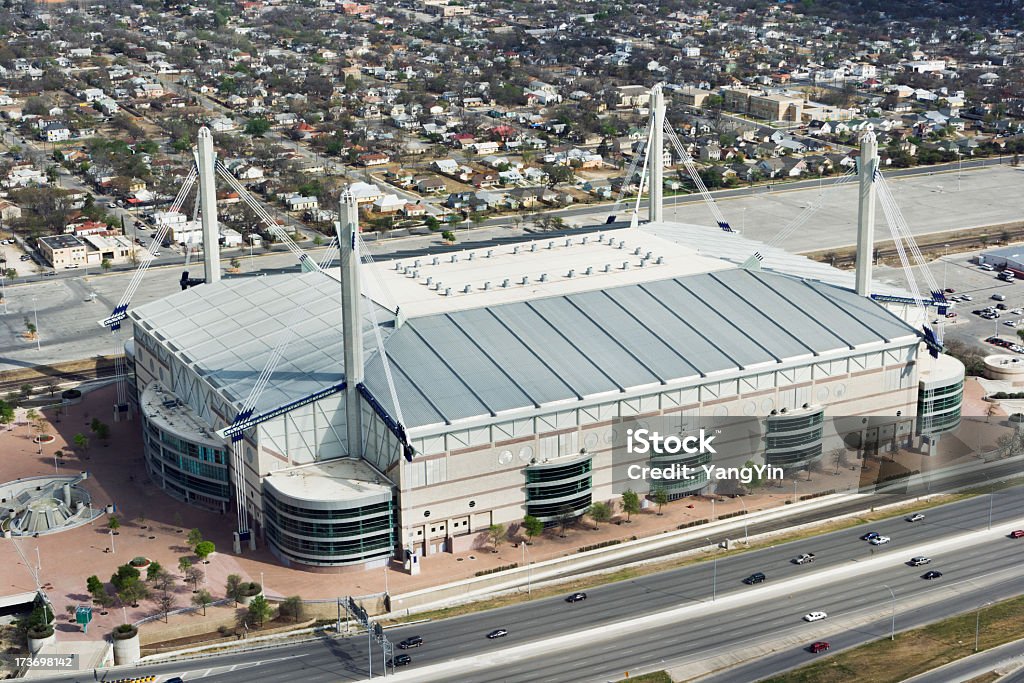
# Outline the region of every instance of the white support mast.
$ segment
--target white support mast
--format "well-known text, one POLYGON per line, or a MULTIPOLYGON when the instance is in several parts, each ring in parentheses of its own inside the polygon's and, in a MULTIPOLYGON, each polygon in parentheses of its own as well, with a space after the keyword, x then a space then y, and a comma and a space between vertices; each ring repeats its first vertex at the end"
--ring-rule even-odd
POLYGON ((856 294, 867 297, 871 295, 875 220, 875 183, 878 166, 877 142, 874 133, 869 131, 862 136, 860 142, 860 153, 858 163, 859 185, 858 228, 856 263, 856 294))
POLYGON ((340 271, 344 360, 348 456, 359 458, 362 454, 361 399, 358 387, 364 380, 364 360, 362 335, 361 292, 359 268, 360 258, 358 247, 358 204, 354 195, 346 190, 342 195, 340 210, 340 231, 338 237, 340 252, 340 271))
POLYGON ((215 153, 211 131, 205 126, 199 129, 197 139, 197 160, 203 241, 205 278, 207 284, 218 282, 221 278, 219 243, 219 234, 216 204, 216 182, 215 153))
POLYGON ((649 218, 651 222, 663 222, 663 195, 664 167, 663 160, 664 128, 666 109, 662 87, 659 83, 651 89, 650 102, 651 115, 653 120, 649 150, 650 157, 649 168, 650 189, 649 196, 649 218))

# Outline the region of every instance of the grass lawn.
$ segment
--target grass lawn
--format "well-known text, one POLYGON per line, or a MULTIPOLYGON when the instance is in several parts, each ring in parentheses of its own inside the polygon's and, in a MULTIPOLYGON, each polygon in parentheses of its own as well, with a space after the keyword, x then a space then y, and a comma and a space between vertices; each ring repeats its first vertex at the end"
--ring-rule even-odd
MULTIPOLYGON (((974 653, 976 613, 970 612, 920 628, 898 633, 895 640, 882 639, 830 656, 815 663, 762 681, 762 683, 895 683, 974 653)), ((987 606, 981 611, 979 649, 984 650, 1022 638, 1021 625, 1024 621, 1024 596, 987 606)))

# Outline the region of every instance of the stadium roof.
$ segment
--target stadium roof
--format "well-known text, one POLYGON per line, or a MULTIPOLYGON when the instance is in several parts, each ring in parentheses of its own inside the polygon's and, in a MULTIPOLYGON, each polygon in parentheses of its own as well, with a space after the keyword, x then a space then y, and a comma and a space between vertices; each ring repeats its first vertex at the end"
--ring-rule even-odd
MULTIPOLYGON (((633 392, 833 353, 913 341, 916 330, 886 309, 828 281, 851 285, 847 273, 723 232, 699 226, 654 225, 665 239, 687 245, 682 251, 662 247, 674 262, 688 250, 691 264, 644 268, 643 281, 603 281, 596 277, 587 291, 576 290, 576 282, 548 282, 508 301, 466 295, 460 305, 413 317, 395 329, 394 315, 375 306, 407 429, 424 428, 523 410, 633 392), (773 272, 718 267, 722 260, 742 261, 757 248, 766 256, 762 267, 811 276, 815 281, 773 272)), ((311 273, 227 280, 187 290, 133 310, 130 315, 235 404, 245 399, 286 327, 296 330, 284 357, 256 407, 257 412, 274 408, 341 381, 344 376, 340 321, 340 287, 334 277, 311 273)), ((369 322, 365 322, 366 385, 392 415, 396 415, 369 322)))

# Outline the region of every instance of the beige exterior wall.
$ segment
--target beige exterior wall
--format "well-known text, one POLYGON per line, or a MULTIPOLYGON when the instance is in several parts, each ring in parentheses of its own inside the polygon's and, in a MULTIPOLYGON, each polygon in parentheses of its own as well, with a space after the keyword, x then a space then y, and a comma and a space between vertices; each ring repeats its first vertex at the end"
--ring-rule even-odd
POLYGON ((77 264, 81 266, 86 264, 86 251, 85 246, 60 249, 51 249, 45 242, 40 241, 39 246, 44 258, 55 268, 63 268, 69 265, 77 264))

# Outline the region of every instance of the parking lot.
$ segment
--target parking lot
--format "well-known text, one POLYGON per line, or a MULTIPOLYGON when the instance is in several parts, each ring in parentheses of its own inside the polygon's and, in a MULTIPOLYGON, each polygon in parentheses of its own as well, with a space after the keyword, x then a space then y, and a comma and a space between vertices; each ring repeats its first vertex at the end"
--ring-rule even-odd
MULTIPOLYGON (((1017 331, 1024 331, 1024 281, 1003 281, 998 278, 999 272, 982 270, 977 263, 978 251, 958 254, 951 254, 931 262, 928 267, 939 288, 955 290, 945 296, 962 300, 954 303, 955 318, 945 320, 945 340, 960 340, 966 344, 980 347, 990 352, 996 352, 996 346, 984 342, 988 337, 997 336, 1015 343, 1020 342, 1017 331), (995 317, 985 317, 973 311, 983 311, 989 307, 999 314, 995 317)), ((906 287, 906 279, 901 268, 877 267, 874 279, 896 286, 906 287)), ((921 293, 927 291, 925 280, 918 269, 913 269, 921 293)), ((931 321, 939 318, 934 309, 930 309, 931 321)))

